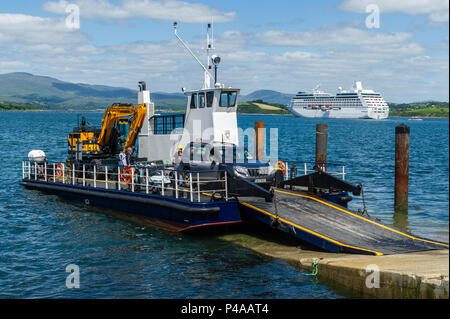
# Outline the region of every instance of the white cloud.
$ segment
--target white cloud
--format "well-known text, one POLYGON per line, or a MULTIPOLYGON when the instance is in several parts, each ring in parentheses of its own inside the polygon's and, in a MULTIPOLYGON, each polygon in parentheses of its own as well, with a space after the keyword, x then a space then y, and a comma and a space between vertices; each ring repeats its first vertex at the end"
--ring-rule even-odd
POLYGON ((275 57, 274 60, 278 63, 286 63, 305 62, 320 58, 320 55, 313 53, 300 51, 297 51, 293 52, 286 52, 281 55, 275 57))
POLYGON ((0 13, 0 42, 21 42, 41 44, 44 43, 77 43, 85 41, 89 38, 87 35, 73 29, 67 28, 64 19, 54 18, 46 18, 21 14, 6 14, 0 13))
POLYGON ((381 14, 385 13, 400 12, 412 15, 427 14, 431 22, 449 22, 449 0, 373 0, 346 0, 338 7, 343 10, 361 13, 366 13, 366 7, 370 4, 376 4, 380 9, 381 14))
POLYGON ((104 48, 100 48, 96 46, 92 45, 80 45, 82 46, 77 46, 76 51, 83 54, 94 55, 101 55, 106 53, 107 52, 104 48))
POLYGON ((116 5, 106 0, 74 0, 69 2, 65 0, 60 0, 57 2, 52 1, 44 3, 42 9, 49 12, 66 15, 66 8, 69 3, 73 3, 79 6, 81 19, 91 19, 95 18, 104 19, 126 19, 139 17, 143 18, 169 20, 192 23, 197 23, 210 22, 212 17, 214 17, 214 22, 228 22, 233 20, 235 16, 235 12, 221 12, 221 11, 202 4, 194 4, 176 0, 157 1, 149 0, 123 0, 120 5, 116 5))
MULTIPOLYGON (((386 32, 361 28, 346 24, 341 24, 294 32, 269 31, 256 33, 249 33, 233 30, 216 33, 216 53, 223 58, 219 71, 219 80, 227 85, 241 88, 244 94, 263 88, 272 89, 284 92, 293 92, 314 87, 319 81, 325 90, 334 91, 338 85, 349 87, 355 79, 362 80, 366 86, 379 90, 391 101, 405 101, 404 97, 418 100, 422 97, 448 99, 448 89, 443 88, 448 82, 448 57, 436 57, 436 52, 413 41, 413 32, 386 32)), ((175 91, 183 85, 195 90, 202 85, 202 71, 197 64, 174 39, 163 41, 122 42, 114 45, 101 45, 88 41, 90 37, 78 31, 65 28, 64 18, 49 18, 12 14, 0 14, 0 62, 1 72, 22 71, 51 76, 67 81, 135 88, 137 81, 146 80, 152 91, 175 91)), ((202 54, 200 38, 188 39, 191 49, 202 54)), ((448 50, 448 35, 443 41, 448 50)), ((201 62, 205 62, 204 55, 200 55, 201 62)), ((114 16, 120 16, 120 11, 116 11, 114 16)), ((114 7, 123 8, 124 4, 114 7)))
POLYGON ((2 71, 9 70, 16 71, 14 70, 28 68, 30 65, 21 61, 1 61, 0 64, 0 69, 1 67, 2 71))
POLYGON ((255 35, 261 41, 269 45, 278 46, 318 46, 341 45, 373 45, 375 46, 403 42, 411 38, 412 34, 404 32, 386 32, 372 31, 351 27, 346 27, 328 26, 306 31, 289 32, 275 31, 269 31, 255 35))

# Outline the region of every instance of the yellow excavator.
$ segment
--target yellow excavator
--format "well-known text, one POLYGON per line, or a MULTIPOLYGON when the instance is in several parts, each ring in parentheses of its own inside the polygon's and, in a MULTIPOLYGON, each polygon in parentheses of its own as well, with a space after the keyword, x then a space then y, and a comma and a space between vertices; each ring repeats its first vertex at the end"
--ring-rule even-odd
POLYGON ((147 110, 147 104, 136 105, 116 103, 110 106, 105 112, 100 129, 94 127, 83 117, 81 123, 68 136, 68 162, 74 161, 100 164, 117 161, 117 156, 122 150, 135 145, 140 129, 142 128, 147 110))

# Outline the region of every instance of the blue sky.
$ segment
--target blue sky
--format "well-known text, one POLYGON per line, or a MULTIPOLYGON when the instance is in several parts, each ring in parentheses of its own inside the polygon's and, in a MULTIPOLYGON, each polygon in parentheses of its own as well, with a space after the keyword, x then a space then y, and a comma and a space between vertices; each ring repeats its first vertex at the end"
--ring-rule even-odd
POLYGON ((393 102, 407 102, 433 99, 448 101, 449 54, 448 35, 448 0, 406 0, 262 1, 251 0, 241 1, 116 0, 22 0, 10 1, 0 1, 0 73, 24 72, 55 77, 66 81, 136 88, 139 80, 146 80, 152 91, 177 92, 181 86, 194 89, 202 85, 202 73, 199 67, 174 40, 172 24, 175 19, 179 22, 179 33, 204 60, 201 47, 202 27, 214 16, 214 25, 216 53, 222 57, 219 74, 220 82, 240 88, 246 94, 258 89, 272 89, 287 93, 310 89, 319 84, 323 90, 334 92, 339 86, 350 88, 353 82, 360 79, 365 87, 382 92, 386 99, 393 102), (68 29, 66 22, 66 7, 75 3, 80 10, 80 29, 68 29), (367 28, 366 19, 371 13, 365 11, 369 4, 375 4, 379 12, 379 27, 367 28))

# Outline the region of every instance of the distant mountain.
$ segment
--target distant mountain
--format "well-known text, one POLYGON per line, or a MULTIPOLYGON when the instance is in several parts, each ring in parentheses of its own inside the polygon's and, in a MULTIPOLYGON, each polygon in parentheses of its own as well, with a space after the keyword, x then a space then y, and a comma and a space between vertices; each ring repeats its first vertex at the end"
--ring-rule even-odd
MULTIPOLYGON (((11 73, 7 74, 0 74, 0 103, 12 103, 19 104, 47 109, 90 109, 103 108, 114 103, 137 103, 137 90, 106 86, 64 82, 57 79, 45 76, 38 76, 27 73, 11 73)), ((155 103, 157 108, 163 110, 184 109, 185 105, 185 98, 183 94, 179 93, 152 93, 151 96, 155 103)))
POLYGON ((290 101, 295 94, 291 94, 281 93, 276 91, 270 90, 258 90, 247 95, 243 96, 240 97, 240 101, 243 102, 261 100, 268 103, 272 103, 288 105, 290 101))
MULTIPOLYGON (((47 109, 103 109, 113 103, 137 103, 137 90, 99 85, 91 85, 87 84, 66 82, 47 76, 41 76, 20 72, 15 73, 0 74, 0 103, 9 103, 47 109)), ((186 99, 184 93, 175 93, 151 92, 151 98, 155 103, 157 110, 162 111, 184 110, 186 106, 186 99)), ((244 102, 260 100, 268 103, 283 104, 288 105, 293 95, 270 90, 259 90, 250 94, 240 97, 240 102, 244 102)))

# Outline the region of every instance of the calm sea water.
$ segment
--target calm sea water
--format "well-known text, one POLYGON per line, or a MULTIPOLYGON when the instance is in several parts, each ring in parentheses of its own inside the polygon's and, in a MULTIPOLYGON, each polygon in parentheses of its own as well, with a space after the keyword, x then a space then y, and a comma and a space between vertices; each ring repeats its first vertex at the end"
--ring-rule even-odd
MULTIPOLYGON (((2 152, 0 167, 0 298, 211 298, 340 298, 348 295, 313 281, 311 277, 283 261, 265 257, 243 248, 220 240, 213 235, 192 236, 169 233, 121 219, 103 211, 25 189, 19 185, 21 174, 21 161, 31 149, 43 149, 50 160, 64 160, 66 153, 66 136, 76 124, 78 114, 58 112, 0 112, 0 144, 2 152), (76 263, 81 269, 81 289, 66 289, 66 265, 76 263)), ((314 157, 315 123, 329 123, 329 161, 346 163, 349 181, 364 184, 369 213, 385 222, 403 227, 418 235, 448 241, 449 165, 448 150, 449 120, 407 121, 411 128, 410 209, 408 217, 393 215, 394 127, 405 120, 393 119, 382 121, 323 120, 319 121, 280 116, 257 116, 243 115, 238 118, 240 127, 253 127, 254 120, 264 120, 266 127, 279 129, 279 158, 310 162, 314 157)), ((87 115, 88 120, 97 125, 103 114, 91 113, 87 115)), ((361 201, 356 198, 351 205, 352 209, 361 207, 361 201)))

